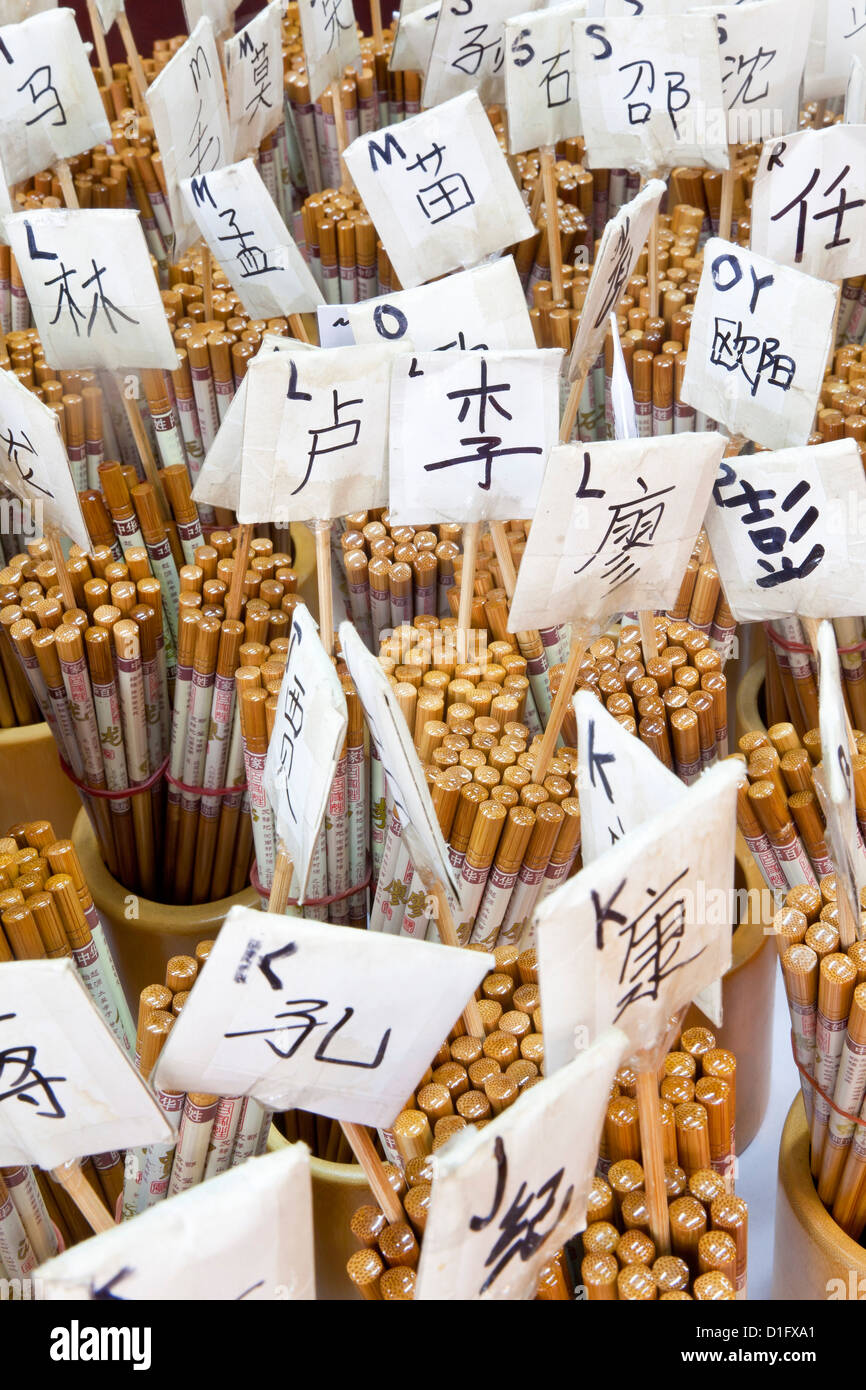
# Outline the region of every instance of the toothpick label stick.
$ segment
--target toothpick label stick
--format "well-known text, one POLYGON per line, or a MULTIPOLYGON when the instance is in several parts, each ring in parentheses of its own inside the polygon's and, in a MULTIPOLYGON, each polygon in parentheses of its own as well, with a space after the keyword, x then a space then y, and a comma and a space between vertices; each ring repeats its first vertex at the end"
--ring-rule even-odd
POLYGON ((575 382, 596 359, 602 350, 610 316, 623 294, 644 247, 666 187, 661 180, 653 179, 607 223, 596 258, 569 361, 569 380, 575 382))
MULTIPOLYGON (((505 24, 513 12, 513 0, 473 0, 469 6, 445 4, 441 6, 422 91, 422 104, 426 109, 469 90, 474 90, 485 106, 503 101, 505 96, 504 64, 506 41, 505 24)), ((535 0, 525 6, 530 11, 542 8, 544 0, 535 0)))
POLYGON ((821 445, 721 459, 705 524, 731 612, 738 623, 795 615, 818 618, 831 613, 835 617, 860 616, 863 606, 863 576, 866 565, 866 482, 856 440, 842 439, 821 445))
POLYGON ((524 293, 513 257, 508 256, 491 263, 449 275, 442 281, 355 304, 340 306, 340 313, 347 318, 356 344, 393 343, 421 352, 460 350, 468 351, 536 349, 535 340, 524 293))
POLYGON ((351 0, 331 0, 326 4, 316 4, 314 0, 298 0, 298 13, 301 25, 304 53, 311 100, 315 103, 324 90, 342 79, 343 68, 359 64, 361 54, 355 17, 351 0))
POLYGON ((558 446, 551 451, 533 523, 519 570, 508 626, 513 632, 576 620, 589 628, 619 612, 671 608, 708 503, 725 441, 713 432, 677 436, 558 446))
POLYGON ((841 3, 837 0, 815 0, 815 10, 811 28, 811 38, 804 80, 804 98, 822 100, 844 94, 852 58, 856 57, 866 63, 866 27, 861 3, 841 3))
POLYGON ((545 1034, 546 1074, 553 1075, 612 1023, 624 1031, 634 1052, 653 1047, 675 1013, 686 1006, 698 991, 717 980, 729 968, 731 957, 730 903, 733 885, 737 782, 741 771, 729 763, 710 768, 676 803, 624 836, 615 846, 553 892, 540 904, 535 916, 545 1034))
MULTIPOLYGON (((248 385, 248 373, 244 377, 230 404, 213 443, 204 460, 193 490, 193 499, 199 504, 224 507, 236 512, 239 500, 243 438, 243 426, 248 385)), ((277 353, 294 354, 312 350, 310 344, 265 333, 258 355, 277 353)), ((281 416, 277 414, 270 417, 270 448, 275 450, 281 416)))
POLYGON ((248 372, 238 519, 242 522, 327 520, 353 511, 387 504, 387 442, 392 348, 382 347, 323 349, 291 356, 280 354, 254 359, 248 372), (279 432, 274 440, 274 420, 279 420, 279 432))
POLYGON ((111 139, 111 132, 87 54, 71 8, 44 12, 0 29, 0 141, 6 178, 11 186, 23 181, 40 171, 111 139))
POLYGON ((855 931, 860 919, 861 892, 866 886, 866 855, 859 840, 851 763, 852 749, 841 682, 836 634, 831 621, 823 620, 818 629, 817 647, 819 674, 819 715, 822 757, 822 790, 821 803, 826 819, 826 831, 836 869, 837 900, 841 892, 847 896, 855 931))
POLYGON ((649 175, 681 164, 728 168, 728 144, 724 118, 707 122, 707 113, 724 111, 717 26, 713 14, 689 13, 676 18, 676 53, 671 52, 671 25, 665 17, 647 16, 574 21, 575 72, 588 165, 592 168, 636 168, 649 175))
POLYGON ((208 174, 182 181, 181 192, 189 212, 251 318, 270 318, 316 309, 320 293, 314 279, 275 206, 251 158, 222 168, 208 174))
POLYGON ((470 267, 488 255, 533 235, 535 230, 480 100, 471 91, 400 123, 357 138, 345 152, 345 160, 403 287, 408 289, 457 269, 470 267))
POLYGON ((305 604, 299 604, 292 613, 286 664, 282 680, 265 769, 265 787, 275 815, 279 837, 288 852, 301 885, 300 901, 306 892, 309 871, 348 725, 346 700, 333 663, 323 649, 314 620, 305 604))
POLYGON ((450 891, 456 903, 459 896, 450 860, 410 731, 391 687, 379 663, 364 645, 351 623, 343 622, 338 629, 342 653, 358 692, 391 792, 396 812, 404 829, 410 825, 415 833, 413 860, 419 873, 426 867, 438 882, 450 891), (423 854, 423 863, 417 862, 417 853, 423 854))
POLYGON ((6 989, 0 1020, 0 1165, 34 1164, 48 1170, 85 1155, 169 1140, 172 1133, 159 1107, 92 1003, 70 959, 8 962, 0 967, 6 989))
POLYGON ((226 40, 224 48, 230 124, 234 139, 232 154, 235 160, 241 160, 256 153, 263 140, 280 126, 284 120, 281 0, 273 0, 236 35, 226 40))
POLYGON ((689 350, 681 393, 683 400, 729 430, 770 448, 779 449, 805 443, 811 430, 827 358, 831 348, 838 290, 834 287, 718 238, 710 238, 704 249, 704 264, 691 324, 689 350), (800 330, 804 321, 810 325, 807 336, 800 330))
POLYGON ((862 272, 866 254, 866 127, 840 124, 823 129, 798 131, 764 145, 753 188, 751 210, 751 248, 755 252, 819 278, 838 281, 862 272))
POLYGON ((138 214, 128 209, 74 210, 36 209, 7 218, 6 229, 26 290, 48 365, 59 368, 92 368, 121 369, 125 367, 176 369, 178 361, 138 214))
POLYGON ((197 225, 187 210, 180 189, 182 180, 210 173, 231 160, 232 144, 225 93, 212 22, 203 17, 195 26, 188 40, 174 55, 147 90, 146 104, 152 120, 162 159, 175 237, 174 254, 177 259, 198 237, 197 225))
POLYGON ((433 1156, 434 1178, 415 1290, 415 1300, 527 1300, 533 1297, 541 1270, 561 1244, 586 1226, 586 1201, 593 1181, 604 1115, 614 1075, 627 1041, 618 1029, 609 1029, 567 1067, 530 1090, 480 1130, 470 1128, 456 1136, 433 1156))
POLYGON ((4 371, 0 373, 0 480, 20 499, 30 507, 38 528, 40 517, 44 520, 45 529, 52 528, 67 535, 87 552, 91 549, 91 542, 82 513, 61 434, 57 415, 37 399, 12 373, 4 371))
POLYGON ((547 457, 558 436, 561 350, 535 350, 527 352, 435 352, 399 357, 394 362, 391 397, 389 510, 395 523, 504 521, 534 513, 547 457))
POLYGON ((586 0, 575 0, 548 10, 531 6, 527 12, 508 17, 505 26, 504 63, 505 90, 508 119, 508 145, 511 155, 544 146, 554 146, 559 141, 581 133, 580 116, 574 67, 572 21, 586 14, 586 0))
POLYGON ((223 1301, 310 1300, 315 1298, 312 1198, 309 1153, 303 1145, 297 1143, 229 1170, 143 1212, 140 1217, 74 1247, 43 1265, 39 1272, 48 1300, 162 1300, 218 1299, 223 1301), (166 1262, 165 1251, 171 1249, 174 1257, 166 1262))
POLYGON ((249 1094, 269 1109, 303 1108, 332 1118, 378 1127, 390 1125, 439 1044, 492 963, 492 957, 374 932, 341 931, 328 924, 234 907, 227 916, 196 990, 192 993, 160 1057, 154 1082, 164 1089, 185 1090, 198 1084, 216 1094, 249 1094))

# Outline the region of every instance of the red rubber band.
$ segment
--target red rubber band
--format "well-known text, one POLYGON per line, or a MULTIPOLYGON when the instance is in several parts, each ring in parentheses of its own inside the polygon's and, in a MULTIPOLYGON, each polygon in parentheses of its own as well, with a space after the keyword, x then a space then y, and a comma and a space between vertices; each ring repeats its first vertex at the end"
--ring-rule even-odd
MULTIPOLYGON (((765 623, 765 629, 774 644, 786 651, 802 653, 813 655, 813 649, 807 644, 789 642, 778 633, 770 623, 765 623)), ((837 646, 837 652, 841 655, 859 652, 866 652, 866 640, 845 646, 837 646)))
POLYGON ((174 777, 166 770, 165 775, 166 781, 183 792, 190 795, 211 796, 227 796, 236 792, 241 793, 247 790, 248 785, 246 781, 235 786, 227 787, 206 788, 201 786, 191 786, 174 777))
POLYGON ((866 1120, 843 1109, 835 1104, 833 1099, 820 1086, 812 1075, 796 1057, 794 1035, 792 1030, 791 1037, 793 1059, 800 1073, 829 1106, 833 1111, 849 1121, 861 1127, 866 1129, 866 1120))
POLYGON ((58 751, 58 757, 61 768, 66 776, 80 792, 88 796, 113 801, 120 801, 150 790, 158 783, 166 772, 169 760, 168 755, 153 774, 149 776, 147 780, 134 786, 119 791, 94 788, 79 779, 71 768, 65 761, 58 751))
MULTIPOLYGON (((372 872, 372 866, 368 865, 366 876, 362 881, 339 893, 319 898, 307 898, 302 905, 297 899, 287 898, 287 905, 294 907, 312 907, 327 906, 346 899, 367 888, 371 882, 372 872)), ((251 864, 250 871, 250 883, 260 897, 267 898, 269 894, 260 883, 257 872, 257 862, 254 858, 251 864)))

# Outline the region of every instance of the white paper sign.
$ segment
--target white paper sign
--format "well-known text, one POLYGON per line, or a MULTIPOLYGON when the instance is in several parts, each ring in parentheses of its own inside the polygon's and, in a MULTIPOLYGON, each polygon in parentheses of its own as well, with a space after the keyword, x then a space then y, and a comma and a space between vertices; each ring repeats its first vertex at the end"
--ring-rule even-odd
POLYGON ((534 1296, 540 1272, 555 1251, 586 1225, 586 1200, 593 1181, 604 1116, 614 1075, 627 1041, 619 1029, 609 1029, 566 1068, 531 1089, 481 1130, 468 1128, 435 1154, 430 1208, 425 1226, 415 1299, 425 1301, 528 1300, 534 1296))
POLYGON ((226 918, 201 977, 160 1056, 154 1083, 164 1089, 187 1090, 199 1085, 217 1095, 248 1094, 270 1109, 299 1107, 321 1115, 376 1127, 390 1125, 493 960, 491 956, 375 932, 343 930, 325 923, 233 907, 226 918))
POLYGON ((581 853, 584 866, 593 862, 631 831, 658 813, 660 807, 673 805, 686 794, 686 787, 642 742, 624 729, 592 694, 582 689, 574 695, 573 704, 577 721, 579 762, 578 789, 581 825, 581 853))
POLYGON ((125 12, 124 0, 95 0, 96 7, 103 32, 107 34, 121 13, 125 12))
POLYGON ((356 341, 347 312, 349 306, 341 304, 317 304, 316 309, 319 344, 322 348, 329 348, 355 345, 356 341))
POLYGON ((815 446, 722 459, 705 523, 728 603, 737 622, 759 621, 793 614, 818 618, 831 613, 834 617, 858 616, 863 610, 863 576, 866 569, 866 484, 856 440, 845 439, 815 446))
MULTIPOLYGON (((468 0, 468 3, 441 5, 433 43, 422 92, 422 104, 426 109, 467 91, 474 90, 485 105, 503 101, 505 96, 504 66, 506 41, 505 24, 513 12, 514 0, 468 0)), ((525 6, 528 11, 540 10, 545 0, 535 0, 525 6)))
POLYGON ((227 40, 224 47, 230 123, 234 139, 233 154, 235 160, 241 160, 256 152, 264 139, 281 124, 284 118, 281 0, 273 0, 237 35, 227 40))
MULTIPOLYGON (((248 381, 246 374, 231 402, 213 443, 204 460, 193 490, 193 498, 199 504, 225 507, 237 512, 240 490, 244 419, 248 381)), ((265 333, 257 357, 273 352, 295 354, 313 349, 312 345, 293 339, 265 333)), ((271 431, 270 448, 275 450, 281 417, 269 417, 271 431)))
POLYGON ((182 0, 188 33, 192 34, 195 27, 204 16, 212 23, 216 35, 220 36, 233 28, 233 17, 240 4, 240 0, 182 0))
POLYGON ((251 1160, 147 1210, 141 1216, 74 1247, 40 1267, 38 1274, 47 1300, 100 1299, 180 1301, 200 1300, 219 1301, 314 1300, 315 1294, 312 1201, 309 1154, 304 1144, 295 1144, 251 1160))
POLYGON ((16 24, 36 14, 57 8, 57 0, 0 0, 0 25, 16 24))
POLYGON ((779 137, 786 131, 796 129, 799 115, 799 92, 807 55, 814 0, 753 0, 724 7, 701 7, 696 11, 717 13, 724 101, 728 114, 728 140, 730 144, 751 143, 779 137))
MULTIPOLYGON (((585 691, 578 691, 572 700, 577 720, 579 760, 577 781, 581 816, 581 852, 583 864, 587 865, 622 839, 624 835, 648 821, 663 807, 672 806, 686 794, 686 784, 660 761, 641 740, 625 730, 594 696, 585 691)), ((717 979, 698 992, 693 1001, 717 1027, 722 1025, 722 985, 717 979)))
POLYGON ((586 15, 585 0, 574 0, 570 3, 525 12, 507 20, 505 27, 505 90, 508 119, 509 152, 513 154, 548 145, 581 133, 580 116, 574 67, 572 21, 586 15))
POLYGON ((842 888, 847 894, 854 921, 859 923, 861 894, 866 885, 866 858, 858 837, 855 796, 851 763, 851 751, 844 699, 842 692, 836 636, 832 622, 821 621, 818 632, 819 682, 819 715, 822 757, 822 783, 825 794, 821 800, 827 823, 827 836, 842 888))
POLYGON ((389 683, 378 661, 367 649, 351 623, 343 622, 338 629, 342 654, 358 692, 389 786, 395 809, 409 841, 410 854, 419 875, 429 874, 450 892, 455 902, 460 900, 449 857, 411 734, 389 683))
POLYGON ((8 183, 20 183, 41 170, 110 140, 111 132, 89 60, 77 28, 74 10, 62 9, 36 14, 20 23, 0 28, 0 144, 8 183))
POLYGON ((569 364, 569 379, 574 382, 596 359, 603 348, 609 316, 622 296, 646 243, 653 221, 667 187, 662 181, 654 179, 631 201, 623 206, 607 224, 599 247, 572 349, 569 364))
POLYGON ((862 273, 866 258, 866 125, 837 125, 821 130, 804 130, 764 146, 753 188, 751 211, 751 249, 756 253, 819 278, 836 281, 862 273))
POLYGON ((170 1140, 173 1133, 152 1095, 105 1024, 80 981, 72 959, 8 962, 0 966, 0 1166, 32 1165, 50 1169, 78 1157, 170 1140))
POLYGON ((46 406, 10 372, 2 371, 0 375, 0 481, 28 506, 37 529, 53 526, 89 553, 91 543, 81 510, 56 414, 46 406))
POLYGON ((409 344, 417 351, 534 349, 535 340, 523 290, 513 257, 508 256, 476 268, 451 275, 433 284, 342 307, 340 312, 348 318, 356 342, 360 344, 382 342, 409 344))
POLYGON ((346 701, 335 667, 319 640, 316 624, 305 604, 298 604, 292 615, 286 666, 283 675, 265 769, 265 787, 275 815, 278 833, 291 859, 301 885, 299 900, 303 901, 311 863, 347 729, 346 701))
POLYGON ((311 100, 315 102, 324 90, 334 82, 342 79, 343 69, 347 66, 360 66, 361 54, 356 21, 351 0, 323 0, 318 4, 313 0, 297 0, 311 100))
POLYGON ((73 210, 36 209, 7 218, 6 231, 22 277, 48 365, 57 368, 176 368, 178 360, 138 213, 127 209, 73 210))
POLYGON ((426 353, 396 358, 392 380, 390 438, 390 515, 397 525, 446 522, 501 521, 534 513, 547 456, 558 439, 560 350, 537 348, 527 352, 464 352, 426 353))
POLYGON ((866 68, 859 57, 852 55, 848 83, 846 88, 845 99, 844 118, 845 122, 854 125, 866 123, 866 68))
POLYGON ((728 762, 709 768, 673 807, 667 807, 554 891, 538 907, 535 918, 545 1042, 545 1069, 552 1076, 612 1023, 626 1032, 633 1052, 652 1047, 663 1034, 668 1022, 699 990, 717 980, 730 966, 738 767, 728 762))
POLYGON ((774 450, 807 442, 831 345, 837 295, 836 287, 717 238, 710 238, 704 249, 704 264, 690 329, 689 351, 681 390, 682 400, 727 428, 774 450), (808 335, 802 332, 803 323, 810 325, 808 335))
POLYGON ((283 354, 253 359, 248 372, 238 519, 245 522, 326 520, 350 512, 387 504, 387 440, 392 350, 384 346, 319 350, 294 357, 283 354), (274 423, 279 419, 279 430, 274 443, 274 423))
POLYGON ((622 18, 574 22, 576 77, 588 166, 592 168, 638 168, 649 176, 683 164, 722 169, 729 167, 725 120, 707 120, 707 113, 724 111, 716 18, 709 14, 689 14, 676 19, 676 49, 671 48, 671 24, 663 17, 622 18))
POLYGON ((866 63, 866 5, 863 0, 815 0, 814 17, 804 83, 804 95, 807 100, 821 100, 843 94, 849 77, 851 59, 855 56, 866 63))
POLYGON ((432 3, 418 7, 407 13, 403 12, 402 6, 396 34, 389 60, 389 69, 394 71, 403 70, 425 72, 430 59, 440 8, 440 0, 432 0, 432 3))
POLYGON ((467 268, 490 254, 532 235, 535 230, 485 112, 476 94, 472 91, 400 123, 356 139, 345 152, 346 163, 404 288, 411 288, 456 269, 467 268))
POLYGON ((145 100, 151 117, 162 158, 175 237, 174 253, 177 258, 197 239, 198 229, 184 202, 180 189, 182 180, 208 174, 231 161, 233 147, 225 95, 213 27, 209 19, 201 18, 189 37, 148 88, 145 100))
POLYGON ((313 310, 320 299, 318 287, 274 204, 251 158, 193 179, 184 180, 180 186, 187 210, 252 318, 270 318, 313 310))
POLYGON ((551 451, 533 523, 521 562, 509 620, 510 632, 576 620, 591 627, 619 612, 671 607, 704 516, 726 440, 716 433, 691 433, 687 435, 558 446, 551 451))

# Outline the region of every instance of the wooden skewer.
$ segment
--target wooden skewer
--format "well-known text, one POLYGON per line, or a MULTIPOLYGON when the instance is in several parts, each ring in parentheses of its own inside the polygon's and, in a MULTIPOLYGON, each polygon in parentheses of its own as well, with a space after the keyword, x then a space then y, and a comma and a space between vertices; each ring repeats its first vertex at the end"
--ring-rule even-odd
POLYGON ((503 522, 490 522, 490 529, 497 561, 500 569, 502 580, 502 585, 510 602, 513 597, 516 585, 516 572, 505 528, 503 522))
POLYGON ((293 870, 292 862, 281 843, 277 853, 270 895, 268 903, 268 912, 282 915, 287 907, 293 870))
POLYGON ((289 314, 289 326, 294 337, 303 342, 311 342, 301 313, 289 314))
POLYGON ((641 1146, 641 1154, 650 1218, 651 1234, 656 1245, 657 1255, 670 1254, 670 1227, 665 1183, 663 1141, 660 1121, 657 1074, 653 1069, 636 1069, 636 1093, 641 1146))
POLYGON ((162 520, 167 521, 171 515, 160 476, 136 400, 129 397, 123 379, 118 376, 118 387, 126 415, 147 480, 152 485, 159 504, 162 520))
POLYGON ((329 657, 333 654, 334 640, 332 587, 331 554, 330 542, 331 526, 330 521, 316 521, 315 526, 316 556, 318 589, 320 638, 329 657))
POLYGON ((58 530, 55 526, 46 526, 45 533, 57 574, 57 581, 61 589, 63 607, 68 610, 75 609, 77 605, 70 578, 68 573, 58 530))
POLYGON ((104 86, 109 87, 113 79, 113 73, 106 42, 95 0, 87 0, 88 14, 104 86))
POLYGON ((227 618, 237 620, 240 616, 243 594, 243 589, 250 547, 253 536, 253 525, 240 525, 240 533, 234 555, 231 586, 225 604, 227 618))
POLYGON ((406 1219, 399 1199, 390 1184, 366 1128, 353 1123, 341 1122, 341 1127, 355 1157, 365 1173, 373 1195, 391 1225, 406 1219))
MULTIPOLYGON (((429 890, 436 902, 437 909, 436 924, 441 941, 444 945, 459 947, 459 942, 451 909, 444 888, 437 882, 433 882, 429 890)), ((467 1004, 461 1016, 469 1036, 483 1038, 484 1029, 477 1000, 473 997, 467 1004)))
POLYGON ((344 151, 348 143, 347 131, 340 87, 340 81, 335 81, 329 89, 332 97, 341 175, 341 192, 351 194, 355 188, 354 182, 344 160, 344 151))
POLYGON ((568 660, 548 721, 539 751, 533 767, 533 779, 536 784, 542 784, 555 750, 560 731, 576 684, 582 659, 589 644, 591 633, 588 628, 576 626, 572 636, 568 660))
POLYGON ((653 219, 648 237, 648 279, 649 311, 650 317, 657 317, 659 304, 658 275, 658 245, 659 219, 657 214, 653 219))
POLYGON ((61 187, 65 203, 68 208, 77 210, 80 206, 67 159, 61 159, 55 164, 54 169, 61 187))
POLYGON ((648 661, 658 659, 658 647, 656 638, 655 621, 653 612, 649 610, 643 610, 638 612, 638 618, 640 630, 640 637, 645 666, 648 661))
POLYGON ((463 554, 458 615, 458 644, 463 643, 463 650, 459 657, 463 661, 469 661, 469 634, 471 627, 477 552, 480 528, 480 522, 470 522, 463 526, 463 554))
POLYGON ((370 0, 370 7, 374 44, 374 52, 381 51, 383 44, 383 39, 381 9, 380 0, 370 0))
POLYGON ((561 242, 559 230, 557 208, 557 192, 554 149, 548 145, 541 149, 541 169, 545 208, 545 217, 548 241, 553 298, 558 301, 563 298, 563 276, 561 242))
POLYGON ((117 24, 134 80, 134 85, 138 88, 138 92, 133 94, 135 105, 140 114, 145 114, 146 110, 144 98, 149 85, 143 67, 142 61, 136 45, 125 9, 121 8, 117 18, 117 24))
POLYGON ((59 1183, 92 1228, 94 1232, 99 1233, 113 1229, 115 1223, 108 1211, 86 1179, 77 1161, 58 1166, 51 1171, 52 1177, 59 1183))
POLYGON ((735 180, 734 159, 734 147, 729 145, 729 168, 722 173, 721 200, 718 235, 721 239, 730 240, 732 223, 734 184, 735 180))

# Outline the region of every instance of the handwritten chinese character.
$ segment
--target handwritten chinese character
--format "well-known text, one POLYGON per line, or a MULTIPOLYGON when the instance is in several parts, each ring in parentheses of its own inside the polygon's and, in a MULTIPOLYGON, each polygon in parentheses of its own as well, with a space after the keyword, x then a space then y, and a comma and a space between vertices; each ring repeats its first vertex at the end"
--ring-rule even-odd
MULTIPOLYGON (((809 210, 808 199, 819 179, 820 169, 816 167, 802 191, 783 207, 770 216, 772 221, 778 221, 797 208, 797 231, 795 251, 795 262, 800 263, 803 258, 806 226, 809 210)), ((834 218, 832 237, 825 245, 825 251, 851 243, 851 237, 841 237, 842 224, 846 213, 866 206, 866 198, 848 199, 843 184, 837 202, 831 206, 812 213, 812 220, 818 222, 830 217, 834 218)), ((846 164, 839 174, 833 178, 820 196, 827 199, 850 173, 850 165, 846 164)), ((774 159, 772 155, 768 168, 774 167, 774 159)), ((780 160, 776 159, 776 164, 780 164, 780 160)))
POLYGON ((26 473, 20 458, 22 451, 34 458, 38 458, 37 451, 26 433, 22 428, 20 439, 16 437, 11 426, 6 434, 0 433, 0 440, 7 450, 7 459, 15 465, 23 481, 50 497, 55 496, 52 492, 33 480, 34 476, 34 471, 32 464, 26 473))
MULTIPOLYGON (((574 571, 576 575, 581 573, 609 548, 604 560, 603 576, 610 594, 641 570, 633 552, 652 549, 653 540, 664 515, 665 504, 661 499, 675 490, 673 485, 650 493, 645 481, 639 476, 636 480, 643 493, 630 501, 611 504, 608 509, 610 518, 607 529, 596 550, 581 567, 574 571)), ((589 479, 585 471, 584 482, 589 479)))
POLYGON ((275 1013, 275 1022, 267 1027, 228 1032, 223 1035, 227 1038, 261 1036, 271 1033, 297 1033, 297 1037, 284 1049, 266 1036, 265 1040, 270 1050, 283 1060, 292 1059, 316 1028, 328 1028, 327 1034, 321 1035, 314 1054, 315 1060, 326 1063, 372 1070, 377 1069, 384 1059, 391 1034, 390 1027, 384 1031, 373 1061, 354 1058, 343 1058, 327 1055, 330 1043, 355 1014, 352 1006, 344 1006, 343 1015, 337 1022, 329 1027, 327 1020, 315 1016, 330 1005, 325 999, 286 999, 286 1012, 275 1013), (283 1019, 298 1020, 294 1022, 276 1022, 283 1019))
POLYGON ((605 924, 612 923, 619 926, 618 939, 625 941, 626 948, 619 974, 619 984, 627 987, 617 1002, 615 1024, 626 1010, 642 998, 657 999, 660 985, 668 978, 700 956, 704 948, 681 960, 677 959, 685 929, 685 900, 683 896, 674 897, 665 903, 664 899, 689 872, 685 868, 660 890, 648 886, 645 893, 650 900, 643 910, 630 919, 614 905, 627 883, 623 878, 606 903, 602 903, 597 892, 592 889, 592 899, 596 917, 596 945, 599 950, 605 949, 605 924))
MULTIPOLYGON (((720 465, 720 475, 715 484, 713 494, 716 505, 726 508, 743 508, 741 520, 754 547, 763 556, 782 556, 780 569, 774 570, 768 559, 757 559, 757 565, 767 572, 757 579, 758 587, 771 588, 794 579, 804 579, 815 570, 825 555, 825 546, 815 543, 802 563, 796 565, 790 556, 782 553, 786 547, 793 547, 806 537, 819 518, 819 509, 813 504, 809 504, 790 528, 777 524, 760 527, 758 523, 778 520, 776 507, 766 505, 777 497, 775 489, 769 488, 756 489, 746 478, 738 477, 734 466, 724 459, 720 465), (722 491, 739 483, 739 492, 725 497, 722 491)), ((778 511, 786 517, 806 498, 812 486, 804 480, 799 480, 778 505, 778 511)))
MULTIPOLYGON (((565 1171, 562 1167, 539 1186, 538 1192, 528 1191, 526 1182, 522 1181, 508 1208, 498 1223, 499 1235, 485 1261, 485 1266, 490 1272, 479 1290, 479 1296, 487 1290, 517 1255, 524 1264, 532 1257, 563 1218, 575 1193, 573 1185, 568 1188, 559 1208, 545 1231, 538 1228, 553 1210, 565 1171), (532 1204, 541 1203, 538 1210, 529 1215, 532 1204)), ((502 1138, 498 1136, 493 1147, 497 1170, 495 1193, 491 1209, 486 1217, 474 1216, 470 1219, 470 1230, 477 1233, 490 1225, 498 1216, 505 1197, 508 1178, 508 1162, 502 1138)))
MULTIPOLYGON (((24 1044, 0 1050, 0 1103, 13 1097, 32 1106, 47 1105, 48 1109, 34 1111, 39 1117, 61 1119, 67 1114, 54 1091, 54 1084, 68 1080, 64 1075, 46 1076, 36 1066, 37 1050, 35 1046, 24 1044)), ((0 1024, 16 1018, 15 1012, 0 1016, 0 1024)))
POLYGON ((544 450, 539 446, 519 446, 502 448, 502 436, 486 435, 488 406, 506 421, 512 421, 512 415, 497 399, 498 395, 512 390, 509 382, 489 384, 487 359, 481 358, 479 363, 480 373, 480 384, 447 392, 447 399, 463 401, 457 418, 460 424, 465 422, 473 400, 477 408, 477 427, 482 433, 477 436, 462 437, 459 442, 463 446, 475 446, 474 453, 449 458, 424 465, 425 471, 436 471, 463 463, 484 463, 484 472, 478 488, 487 491, 491 486, 493 461, 498 458, 521 454, 541 454, 544 450))

